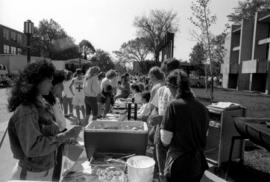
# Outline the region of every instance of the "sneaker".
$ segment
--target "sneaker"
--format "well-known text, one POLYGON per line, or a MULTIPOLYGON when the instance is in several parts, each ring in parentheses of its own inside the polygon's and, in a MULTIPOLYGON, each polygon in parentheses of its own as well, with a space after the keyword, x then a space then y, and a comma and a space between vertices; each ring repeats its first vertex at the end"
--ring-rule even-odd
POLYGON ((101 119, 102 117, 102 115, 100 115, 96 117, 98 118, 96 119, 101 119))

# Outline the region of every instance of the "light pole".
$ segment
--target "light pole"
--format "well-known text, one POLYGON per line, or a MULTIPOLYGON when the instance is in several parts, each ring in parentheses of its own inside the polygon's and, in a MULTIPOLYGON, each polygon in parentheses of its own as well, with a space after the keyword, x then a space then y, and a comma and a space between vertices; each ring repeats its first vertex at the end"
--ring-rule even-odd
POLYGON ((32 21, 30 20, 28 20, 24 22, 24 33, 26 34, 27 38, 27 63, 31 62, 30 61, 30 40, 32 35, 34 31, 34 25, 32 21))

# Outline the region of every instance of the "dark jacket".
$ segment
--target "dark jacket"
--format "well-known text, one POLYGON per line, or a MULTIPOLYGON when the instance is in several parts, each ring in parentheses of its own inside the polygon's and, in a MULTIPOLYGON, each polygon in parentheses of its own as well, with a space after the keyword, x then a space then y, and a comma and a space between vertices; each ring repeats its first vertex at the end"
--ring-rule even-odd
POLYGON ((10 142, 11 149, 15 158, 19 160, 19 164, 22 168, 26 168, 26 170, 36 172, 45 171, 54 167, 55 163, 55 157, 57 149, 60 144, 56 142, 56 134, 59 133, 59 129, 57 125, 54 121, 54 117, 47 105, 46 107, 42 104, 38 105, 21 105, 16 109, 9 122, 8 126, 8 130, 10 142))

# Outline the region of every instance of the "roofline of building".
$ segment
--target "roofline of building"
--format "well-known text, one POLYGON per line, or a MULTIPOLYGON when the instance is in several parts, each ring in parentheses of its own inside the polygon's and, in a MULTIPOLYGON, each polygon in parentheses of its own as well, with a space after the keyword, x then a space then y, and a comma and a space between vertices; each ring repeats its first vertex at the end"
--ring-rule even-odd
POLYGON ((15 29, 8 27, 4 25, 0 24, 0 26, 1 26, 8 29, 15 31, 18 33, 24 34, 24 33, 15 29))

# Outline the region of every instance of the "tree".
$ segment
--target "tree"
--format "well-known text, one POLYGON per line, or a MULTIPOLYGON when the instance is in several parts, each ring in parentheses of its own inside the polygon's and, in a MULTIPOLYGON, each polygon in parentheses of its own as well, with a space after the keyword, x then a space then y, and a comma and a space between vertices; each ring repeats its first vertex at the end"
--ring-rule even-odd
POLYGON ((211 46, 212 58, 212 68, 213 74, 214 76, 218 76, 220 75, 220 71, 221 63, 223 63, 223 59, 225 55, 225 46, 224 48, 225 39, 228 33, 227 32, 227 28, 225 31, 218 35, 213 38, 212 38, 211 42, 212 48, 211 46))
POLYGON ((63 49, 52 49, 51 52, 51 58, 57 60, 65 60, 69 59, 78 58, 80 55, 79 51, 79 47, 77 45, 73 44, 73 45, 68 46, 63 49))
MULTIPOLYGON (((201 42, 202 42, 207 51, 207 58, 209 61, 211 80, 211 89, 210 98, 212 102, 213 100, 213 79, 212 60, 212 56, 211 49, 212 45, 211 44, 211 34, 209 28, 214 24, 216 20, 216 16, 211 14, 209 7, 209 4, 210 0, 194 0, 192 3, 191 8, 193 16, 189 18, 192 24, 200 30, 198 32, 194 31, 193 31, 195 38, 196 38, 201 42)), ((207 74, 207 70, 205 66, 205 71, 207 74)))
POLYGON ((112 52, 115 54, 119 61, 125 63, 130 62, 134 62, 134 61, 141 65, 144 60, 145 62, 146 57, 149 55, 150 51, 147 46, 147 40, 144 38, 136 38, 136 39, 128 41, 128 42, 122 44, 120 49, 121 50, 112 52))
POLYGON ((111 58, 109 54, 109 53, 106 52, 100 49, 97 49, 95 54, 91 59, 91 63, 92 61, 93 65, 98 66, 100 67, 101 71, 105 72, 109 70, 109 69, 113 69, 114 67, 114 63, 113 63, 111 58))
POLYGON ((56 22, 53 19, 47 20, 44 19, 40 22, 38 27, 34 29, 34 34, 32 40, 31 45, 33 45, 33 51, 34 55, 48 57, 52 59, 58 59, 63 60, 78 57, 79 53, 79 51, 78 47, 74 42, 73 38, 67 35, 67 34, 61 26, 56 22))
POLYGON ((206 51, 203 45, 203 43, 199 42, 192 48, 192 51, 189 56, 190 56, 190 59, 189 60, 191 64, 196 66, 198 68, 197 71, 196 70, 198 76, 200 76, 205 75, 204 66, 204 65, 206 62, 206 51))
POLYGON ((83 39, 79 44, 80 49, 81 49, 84 56, 84 59, 87 59, 87 55, 95 53, 95 49, 93 45, 87 40, 83 39))
POLYGON ((122 75, 123 74, 127 72, 126 68, 125 63, 119 61, 115 63, 115 70, 122 75))
MULTIPOLYGON (((34 27, 33 37, 32 35, 30 42, 31 40, 30 46, 31 44, 31 55, 34 56, 43 56, 44 48, 43 42, 39 35, 39 31, 37 27, 34 27)), ((26 48, 22 51, 26 54, 26 48)))
POLYGON ((154 55, 155 61, 158 62, 159 60, 159 56, 161 51, 164 47, 164 41, 163 41, 165 36, 168 31, 174 33, 178 31, 177 13, 176 13, 172 11, 156 10, 152 10, 149 16, 136 17, 134 23, 135 27, 139 28, 137 34, 138 32, 139 37, 144 37, 147 41, 149 49, 154 55))
POLYGON ((270 9, 270 1, 268 0, 248 0, 244 1, 240 1, 239 0, 238 5, 235 9, 234 7, 234 12, 227 16, 229 20, 239 25, 242 20, 243 19, 248 19, 252 18, 257 11, 260 12, 269 11, 270 9))

